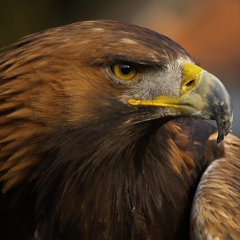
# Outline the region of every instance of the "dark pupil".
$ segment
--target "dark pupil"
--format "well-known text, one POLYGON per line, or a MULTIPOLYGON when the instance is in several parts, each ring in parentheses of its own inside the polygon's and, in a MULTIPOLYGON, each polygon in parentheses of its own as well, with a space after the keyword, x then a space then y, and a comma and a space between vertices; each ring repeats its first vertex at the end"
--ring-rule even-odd
POLYGON ((131 70, 131 67, 129 65, 125 65, 123 64, 120 66, 121 72, 123 75, 127 75, 130 74, 131 70))

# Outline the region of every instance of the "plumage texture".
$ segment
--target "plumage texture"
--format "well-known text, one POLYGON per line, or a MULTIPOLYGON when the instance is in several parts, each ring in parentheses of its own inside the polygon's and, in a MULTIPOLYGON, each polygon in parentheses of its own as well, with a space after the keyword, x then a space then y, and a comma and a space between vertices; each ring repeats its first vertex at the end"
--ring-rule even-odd
POLYGON ((240 165, 239 158, 240 154, 239 143, 239 139, 233 136, 226 139, 224 143, 224 148, 226 149, 225 158, 219 158, 210 165, 204 173, 196 191, 194 198, 191 217, 191 235, 193 240, 209 239, 238 239, 240 231, 240 200, 239 196, 240 192, 240 165))
MULTIPOLYGON (((30 35, 4 50, 0 59, 0 179, 3 192, 0 196, 0 239, 167 239, 187 239, 189 235, 189 224, 191 204, 197 186, 203 172, 214 160, 232 162, 239 167, 239 139, 234 138, 234 151, 231 147, 232 136, 225 138, 231 143, 225 148, 225 143, 218 146, 216 140, 208 140, 217 129, 201 120, 194 119, 186 114, 181 118, 179 111, 166 107, 136 107, 128 104, 128 99, 154 99, 160 95, 177 97, 182 87, 182 67, 185 62, 193 63, 192 59, 184 49, 167 37, 137 26, 109 21, 90 21, 57 28, 30 35), (139 73, 135 78, 125 81, 113 75, 111 66, 119 62, 137 66, 139 73)), ((233 210, 239 218, 239 208, 233 210)), ((239 233, 239 224, 236 228, 239 233)))

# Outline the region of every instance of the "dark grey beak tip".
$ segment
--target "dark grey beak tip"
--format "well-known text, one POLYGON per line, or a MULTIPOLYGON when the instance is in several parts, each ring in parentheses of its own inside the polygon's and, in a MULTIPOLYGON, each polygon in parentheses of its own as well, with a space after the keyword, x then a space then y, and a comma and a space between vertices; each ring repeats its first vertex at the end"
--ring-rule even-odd
POLYGON ((208 100, 209 112, 211 112, 211 118, 216 120, 218 128, 218 134, 217 143, 220 143, 224 138, 230 131, 232 126, 233 117, 231 99, 226 89, 222 83, 214 76, 208 73, 205 73, 206 76, 209 76, 211 93, 210 92, 207 98, 208 100))
POLYGON ((230 113, 227 118, 227 115, 226 118, 227 120, 222 120, 218 121, 217 119, 218 130, 218 134, 217 141, 218 145, 230 131, 232 126, 232 115, 230 113), (230 115, 231 117, 229 117, 230 115))
POLYGON ((226 134, 224 133, 219 130, 218 129, 218 133, 217 142, 218 144, 222 142, 224 138, 227 134, 226 132, 226 134))

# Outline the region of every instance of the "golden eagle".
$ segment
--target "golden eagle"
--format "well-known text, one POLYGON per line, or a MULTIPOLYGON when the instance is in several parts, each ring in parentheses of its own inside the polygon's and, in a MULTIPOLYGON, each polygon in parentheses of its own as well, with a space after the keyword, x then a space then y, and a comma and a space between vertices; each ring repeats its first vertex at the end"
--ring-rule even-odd
POLYGON ((232 120, 231 102, 227 91, 218 79, 195 64, 190 55, 180 46, 169 38, 148 29, 115 21, 100 20, 82 22, 44 31, 26 37, 5 49, 0 56, 0 182, 2 192, 0 196, 0 238, 10 240, 27 239, 56 240, 118 240, 193 239, 236 239, 240 232, 240 140, 232 135, 225 138, 231 128, 232 120), (214 127, 202 120, 215 119, 218 126, 218 137, 214 127))

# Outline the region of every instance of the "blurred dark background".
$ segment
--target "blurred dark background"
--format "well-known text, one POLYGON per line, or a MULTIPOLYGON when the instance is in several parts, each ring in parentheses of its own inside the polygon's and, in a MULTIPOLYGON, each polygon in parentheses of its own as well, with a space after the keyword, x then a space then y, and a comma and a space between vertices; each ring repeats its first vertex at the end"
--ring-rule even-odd
POLYGON ((240 136, 240 47, 240 0, 234 0, 223 1, 217 0, 153 0, 134 0, 130 1, 126 0, 113 0, 109 1, 103 0, 99 1, 95 0, 43 0, 39 1, 25 0, 0 0, 0 48, 10 44, 24 36, 41 30, 79 21, 95 19, 110 19, 128 22, 147 27, 168 36, 182 45, 195 59, 204 68, 219 78, 227 88, 233 100, 234 116, 233 134, 234 133, 240 136))

